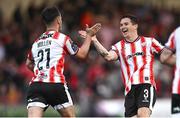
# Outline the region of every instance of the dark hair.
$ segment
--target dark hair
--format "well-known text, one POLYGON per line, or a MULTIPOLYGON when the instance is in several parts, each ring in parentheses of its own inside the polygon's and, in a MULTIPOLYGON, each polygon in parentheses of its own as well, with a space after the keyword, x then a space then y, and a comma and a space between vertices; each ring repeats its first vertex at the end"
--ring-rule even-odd
POLYGON ((125 18, 129 18, 133 24, 138 24, 138 20, 136 16, 129 14, 125 15, 124 14, 121 18, 121 19, 125 18))
POLYGON ((54 7, 48 7, 43 10, 41 14, 43 21, 48 25, 52 23, 52 20, 53 22, 55 18, 59 16, 61 16, 61 15, 57 7, 53 6, 54 7))

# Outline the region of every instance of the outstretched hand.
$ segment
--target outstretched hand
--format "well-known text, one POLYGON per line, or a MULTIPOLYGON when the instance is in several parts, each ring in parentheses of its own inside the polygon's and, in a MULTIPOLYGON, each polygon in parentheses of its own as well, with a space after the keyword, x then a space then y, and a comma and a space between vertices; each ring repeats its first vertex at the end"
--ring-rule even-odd
POLYGON ((96 23, 96 24, 89 28, 89 27, 86 23, 86 31, 82 30, 79 31, 79 33, 82 38, 86 38, 87 35, 94 36, 101 28, 101 24, 100 23, 96 23))
MULTIPOLYGON (((79 33, 81 38, 85 39, 87 35, 86 31, 80 30, 79 33)), ((90 39, 93 41, 97 40, 96 35, 95 35, 90 39)))
POLYGON ((100 23, 96 23, 96 24, 89 28, 88 24, 86 24, 86 29, 87 35, 94 36, 101 28, 101 24, 100 23))
POLYGON ((81 38, 85 39, 87 34, 86 31, 82 30, 78 31, 78 32, 81 38))

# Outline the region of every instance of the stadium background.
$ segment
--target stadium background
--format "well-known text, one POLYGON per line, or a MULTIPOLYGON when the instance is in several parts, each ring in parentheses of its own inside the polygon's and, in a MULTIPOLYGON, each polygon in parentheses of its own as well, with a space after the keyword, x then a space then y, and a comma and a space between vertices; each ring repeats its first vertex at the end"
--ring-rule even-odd
MULTIPOLYGON (((78 35, 77 31, 84 28, 86 23, 90 25, 90 26, 97 22, 101 22, 103 27, 98 34, 99 39, 108 50, 110 46, 116 42, 122 37, 119 30, 119 20, 123 13, 132 13, 136 15, 140 18, 140 26, 139 33, 148 36, 153 36, 163 44, 166 42, 169 35, 179 24, 180 20, 180 0, 35 0, 0 0, 0 117, 7 116, 27 116, 25 102, 26 92, 28 83, 32 77, 32 73, 28 71, 25 65, 26 54, 35 38, 39 36, 45 29, 44 24, 41 22, 40 13, 43 8, 50 5, 57 5, 62 13, 63 21, 63 32, 68 35, 70 35, 73 40, 79 44, 81 44, 82 40, 78 35)), ((124 110, 123 101, 124 103, 123 89, 124 89, 121 81, 119 63, 117 62, 106 62, 96 53, 95 49, 92 45, 87 59, 82 61, 70 56, 66 56, 65 72, 66 78, 76 106, 76 111, 78 116, 121 116, 124 110)), ((173 74, 173 68, 161 64, 158 60, 158 55, 156 55, 154 70, 156 78, 158 94, 158 102, 156 103, 153 116, 170 116, 170 107, 171 85, 173 74)), ((57 116, 59 115, 50 108, 45 116, 57 116)))

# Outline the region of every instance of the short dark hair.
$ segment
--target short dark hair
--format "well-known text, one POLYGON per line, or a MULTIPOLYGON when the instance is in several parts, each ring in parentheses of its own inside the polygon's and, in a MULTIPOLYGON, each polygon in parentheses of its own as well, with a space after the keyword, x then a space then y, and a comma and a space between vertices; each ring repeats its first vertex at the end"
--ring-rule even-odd
POLYGON ((120 20, 124 18, 129 18, 133 24, 138 24, 138 22, 139 22, 137 17, 135 15, 127 14, 128 15, 123 15, 120 20))
POLYGON ((48 7, 43 10, 41 14, 43 21, 48 25, 52 23, 52 20, 53 22, 56 17, 61 16, 60 12, 56 6, 52 6, 54 7, 48 7))

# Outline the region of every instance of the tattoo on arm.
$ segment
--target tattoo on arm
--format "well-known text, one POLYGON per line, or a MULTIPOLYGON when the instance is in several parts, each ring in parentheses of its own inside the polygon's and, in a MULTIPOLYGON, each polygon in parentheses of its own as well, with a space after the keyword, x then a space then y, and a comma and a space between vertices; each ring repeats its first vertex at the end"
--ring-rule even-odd
POLYGON ((95 41, 93 42, 95 47, 100 55, 103 57, 109 56, 107 55, 109 54, 108 51, 97 41, 95 41))
POLYGON ((101 56, 106 57, 108 54, 109 53, 97 51, 99 52, 101 56))

